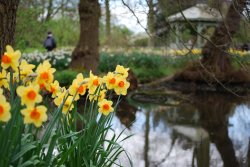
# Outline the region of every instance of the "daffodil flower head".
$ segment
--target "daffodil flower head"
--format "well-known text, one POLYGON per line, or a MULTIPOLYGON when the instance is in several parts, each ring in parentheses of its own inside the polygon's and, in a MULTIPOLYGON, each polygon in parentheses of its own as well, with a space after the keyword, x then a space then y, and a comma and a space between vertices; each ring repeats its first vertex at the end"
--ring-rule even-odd
POLYGON ((66 96, 67 94, 68 96, 68 92, 67 92, 65 87, 61 88, 59 92, 58 91, 57 96, 54 100, 55 105, 60 106, 60 105, 63 101, 66 96))
POLYGON ((73 101, 73 96, 69 96, 68 91, 67 92, 65 88, 64 87, 62 92, 61 90, 57 95, 58 96, 54 99, 54 103, 58 106, 59 106, 64 102, 63 106, 62 111, 64 114, 67 114, 67 112, 72 110, 74 107, 73 103, 72 105, 73 101), (67 98, 65 101, 66 96, 67 98))
POLYGON ((33 69, 35 68, 35 65, 27 63, 27 61, 26 60, 22 60, 19 67, 20 69, 20 73, 21 79, 23 79, 27 77, 29 75, 33 73, 33 69))
POLYGON ((106 116, 111 112, 115 111, 114 110, 112 106, 113 102, 111 101, 109 101, 105 99, 101 100, 103 101, 98 102, 98 107, 99 107, 98 111, 106 116))
POLYGON ((123 66, 119 65, 117 65, 115 71, 116 75, 119 77, 127 78, 128 76, 128 72, 129 68, 124 68, 123 66))
POLYGON ((6 100, 6 98, 1 94, 3 93, 1 88, 0 101, 0 121, 4 122, 8 122, 9 121, 11 117, 10 110, 10 105, 6 100))
POLYGON ((118 77, 120 78, 117 78, 117 83, 114 89, 114 91, 115 91, 117 95, 126 95, 127 93, 127 89, 129 88, 130 84, 130 83, 126 81, 127 80, 122 77, 118 77))
POLYGON ((36 127, 40 127, 44 121, 45 122, 46 122, 48 118, 46 113, 47 109, 45 106, 41 105, 39 106, 30 108, 26 108, 22 110, 21 109, 21 113, 24 117, 24 123, 27 124, 33 123, 36 127))
POLYGON ((7 74, 5 70, 3 68, 2 71, 0 73, 0 88, 3 87, 8 88, 9 86, 7 78, 7 74))
POLYGON ((85 80, 83 76, 81 73, 77 75, 76 79, 74 79, 72 84, 69 88, 69 93, 73 96, 75 96, 75 99, 73 100, 77 101, 80 97, 80 95, 84 95, 86 92, 87 87, 87 83, 86 78, 85 80))
POLYGON ((1 65, 3 69, 8 69, 10 66, 14 71, 18 71, 19 60, 21 56, 21 52, 19 50, 15 51, 14 52, 13 48, 9 45, 6 46, 6 51, 2 56, 1 61, 1 65))
POLYGON ((90 77, 89 75, 88 85, 89 91, 91 94, 95 93, 95 92, 99 85, 100 86, 102 83, 102 79, 100 77, 93 75, 92 71, 90 71, 90 77))
POLYGON ((95 100, 101 101, 105 98, 107 90, 103 89, 105 90, 101 90, 98 95, 98 92, 95 93, 97 94, 89 94, 89 99, 90 101, 95 100))
POLYGON ((116 84, 117 79, 115 74, 111 72, 107 72, 109 73, 107 75, 103 77, 103 79, 106 85, 107 89, 115 89, 113 88, 117 85, 116 84))
POLYGON ((73 96, 68 96, 64 104, 63 103, 63 107, 62 111, 65 115, 66 114, 74 108, 73 101, 73 96))
POLYGON ((52 98, 55 98, 57 95, 61 90, 61 88, 58 81, 56 79, 54 82, 46 86, 46 89, 52 94, 52 98))
POLYGON ((43 63, 39 64, 39 65, 36 70, 37 76, 36 81, 39 85, 41 89, 46 88, 46 85, 52 83, 54 79, 53 73, 56 71, 54 68, 51 68, 51 65, 48 60, 45 60, 43 63))
POLYGON ((24 105, 24 104, 28 107, 34 107, 36 103, 40 103, 42 101, 42 97, 39 93, 39 85, 35 84, 30 84, 30 85, 26 87, 22 86, 17 87, 17 90, 16 90, 19 97, 21 97, 21 104, 24 105))

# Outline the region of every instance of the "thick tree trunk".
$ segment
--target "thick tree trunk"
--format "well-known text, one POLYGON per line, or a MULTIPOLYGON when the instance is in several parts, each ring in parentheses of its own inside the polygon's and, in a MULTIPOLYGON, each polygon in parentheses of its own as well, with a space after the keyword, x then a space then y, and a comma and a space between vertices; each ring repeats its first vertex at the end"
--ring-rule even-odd
POLYGON ((99 61, 99 53, 98 49, 99 43, 99 24, 100 10, 100 6, 98 2, 98 0, 80 0, 79 6, 78 6, 80 18, 80 38, 76 47, 72 55, 72 62, 71 64, 72 68, 81 70, 82 69, 91 70, 94 72, 98 71, 97 70, 98 65, 99 61))
POLYGON ((13 45, 14 43, 14 36, 16 24, 16 15, 18 7, 19 1, 20 0, 0 0, 0 55, 2 55, 5 49, 5 46, 9 44, 9 45, 13 45))
POLYGON ((216 74, 223 72, 227 72, 232 68, 228 54, 226 53, 229 48, 232 41, 232 36, 236 33, 240 26, 241 15, 243 11, 246 6, 246 0, 233 0, 230 6, 225 19, 219 26, 215 31, 212 37, 211 38, 211 42, 213 43, 207 42, 206 44, 203 48, 202 53, 203 57, 202 59, 202 63, 207 67, 210 72, 214 72, 216 74))
POLYGON ((105 0, 105 8, 106 14, 105 12, 106 16, 106 26, 105 24, 106 28, 105 27, 106 34, 106 44, 108 44, 109 46, 110 43, 111 29, 110 16, 111 18, 110 9, 109 0, 105 0))

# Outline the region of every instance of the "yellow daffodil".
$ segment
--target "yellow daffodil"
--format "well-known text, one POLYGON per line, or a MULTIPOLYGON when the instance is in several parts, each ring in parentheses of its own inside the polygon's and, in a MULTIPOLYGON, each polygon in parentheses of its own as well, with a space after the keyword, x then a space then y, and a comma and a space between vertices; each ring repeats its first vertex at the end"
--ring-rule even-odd
POLYGON ((117 83, 114 89, 114 91, 115 91, 117 95, 126 95, 127 93, 127 89, 129 88, 130 84, 130 83, 125 80, 126 79, 119 77, 121 78, 117 78, 117 83))
POLYGON ((57 94, 57 96, 54 100, 55 105, 60 106, 60 105, 63 101, 66 95, 68 95, 67 91, 66 90, 64 86, 62 89, 61 87, 61 89, 57 94))
POLYGON ((116 84, 116 80, 117 80, 114 73, 110 72, 105 76, 104 77, 103 79, 106 85, 107 89, 114 89, 114 88, 116 84))
POLYGON ((58 93, 56 98, 54 99, 54 103, 58 106, 60 106, 61 105, 63 101, 66 96, 68 96, 64 104, 63 103, 63 107, 62 111, 65 115, 68 111, 71 111, 74 107, 73 103, 72 105, 73 101, 73 96, 69 96, 68 95, 68 93, 65 88, 62 89, 64 89, 63 91, 58 93))
POLYGON ((116 75, 119 77, 127 78, 128 76, 128 72, 129 68, 124 68, 123 66, 119 65, 118 64, 115 70, 116 75))
POLYGON ((7 122, 9 121, 11 117, 10 110, 10 105, 6 100, 6 98, 2 95, 2 91, 1 90, 0 99, 0 121, 7 122))
POLYGON ((56 79, 54 82, 46 86, 46 89, 52 94, 52 98, 55 98, 57 95, 61 90, 61 88, 58 81, 56 79))
POLYGON ((105 90, 101 90, 99 93, 99 96, 98 94, 97 96, 98 92, 95 94, 89 94, 89 99, 90 101, 95 100, 101 101, 102 100, 105 98, 107 90, 103 89, 105 90))
POLYGON ((0 88, 3 87, 8 88, 8 87, 9 83, 8 85, 7 74, 6 72, 3 68, 1 73, 0 71, 0 88))
POLYGON ((90 75, 88 83, 89 92, 92 94, 94 94, 96 90, 96 88, 102 84, 102 79, 100 77, 93 75, 92 71, 90 71, 90 75))
POLYGON ((40 88, 41 89, 47 88, 46 87, 46 85, 52 83, 54 79, 53 73, 56 71, 54 68, 51 68, 51 65, 48 60, 45 60, 41 65, 40 63, 36 70, 37 75, 36 82, 39 84, 40 88))
POLYGON ((63 103, 63 107, 62 112, 65 114, 67 114, 67 112, 72 110, 74 108, 73 101, 73 96, 68 96, 64 104, 63 103))
POLYGON ((33 73, 33 69, 35 68, 35 65, 27 63, 27 61, 26 60, 22 60, 19 67, 20 69, 20 75, 21 79, 23 79, 27 77, 29 75, 33 73))
POLYGON ((36 127, 40 127, 42 124, 42 123, 47 121, 47 113, 46 115, 47 108, 44 106, 40 105, 40 106, 29 108, 28 108, 21 110, 21 112, 24 117, 24 123, 27 124, 33 123, 36 127))
POLYGON ((191 50, 192 54, 196 55, 200 55, 201 53, 201 49, 193 49, 191 50))
POLYGON ((81 73, 77 75, 76 79, 74 79, 72 84, 69 88, 69 93, 73 96, 75 96, 75 99, 73 100, 77 101, 80 97, 80 95, 84 95, 86 93, 87 85, 87 81, 85 80, 84 79, 82 74, 81 73))
POLYGON ((111 101, 109 101, 105 99, 104 99, 98 103, 99 108, 98 111, 106 116, 111 112, 115 111, 114 110, 112 106, 113 102, 111 101))
POLYGON ((34 107, 36 103, 40 103, 42 101, 42 97, 39 93, 39 85, 34 85, 32 84, 26 87, 22 86, 19 86, 17 89, 17 93, 21 98, 21 102, 23 106, 24 104, 28 107, 34 107))
POLYGON ((14 52, 13 48, 9 45, 6 46, 6 51, 2 56, 1 61, 1 65, 3 68, 4 69, 8 69, 10 66, 14 71, 18 71, 19 60, 21 56, 21 52, 19 50, 15 51, 14 52))
MULTIPOLYGON (((13 85, 16 81, 17 82, 19 74, 17 73, 19 72, 14 72, 13 74, 12 81, 13 85)), ((9 90, 10 76, 10 72, 8 72, 7 75, 7 83, 8 83, 5 88, 7 88, 9 90)))

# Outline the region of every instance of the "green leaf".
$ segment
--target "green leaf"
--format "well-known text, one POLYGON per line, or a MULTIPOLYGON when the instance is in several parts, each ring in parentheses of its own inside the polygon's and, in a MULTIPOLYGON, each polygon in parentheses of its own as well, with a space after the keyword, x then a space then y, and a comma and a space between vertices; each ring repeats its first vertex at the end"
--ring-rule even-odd
POLYGON ((11 161, 12 162, 14 162, 23 156, 24 154, 33 149, 36 148, 36 145, 33 145, 37 142, 34 142, 27 144, 21 147, 24 147, 20 149, 22 150, 15 155, 13 157, 11 161))

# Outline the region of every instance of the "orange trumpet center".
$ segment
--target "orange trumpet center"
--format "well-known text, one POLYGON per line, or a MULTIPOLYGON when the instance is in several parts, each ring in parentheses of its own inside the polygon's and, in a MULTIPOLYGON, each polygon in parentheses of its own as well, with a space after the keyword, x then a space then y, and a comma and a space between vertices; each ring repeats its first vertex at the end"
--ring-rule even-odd
POLYGON ((40 113, 36 110, 38 109, 35 109, 30 113, 30 117, 35 120, 39 120, 40 116, 40 113))
POLYGON ((104 110, 109 110, 109 108, 110 108, 108 104, 104 104, 103 107, 104 110))
POLYGON ((4 110, 2 106, 0 106, 0 117, 4 112, 4 110))
POLYGON ((32 90, 31 90, 27 93, 27 96, 30 100, 34 100, 36 96, 36 92, 32 90))
POLYGON ((54 93, 55 92, 55 88, 53 87, 51 87, 50 90, 51 93, 54 93))
POLYGON ((125 85, 126 84, 122 81, 121 80, 118 84, 119 87, 124 87, 125 85))
POLYGON ((99 84, 99 83, 98 79, 94 79, 93 81, 93 85, 98 86, 99 84))
POLYGON ((84 86, 82 84, 78 89, 78 93, 83 93, 84 91, 84 86))
POLYGON ((5 55, 3 55, 2 58, 2 62, 6 64, 10 64, 11 62, 11 58, 9 56, 5 55))
POLYGON ((110 85, 111 84, 115 84, 116 80, 117 79, 113 78, 109 80, 110 85))
POLYGON ((47 72, 43 72, 42 74, 41 72, 41 78, 44 80, 48 80, 49 78, 49 74, 47 72))

